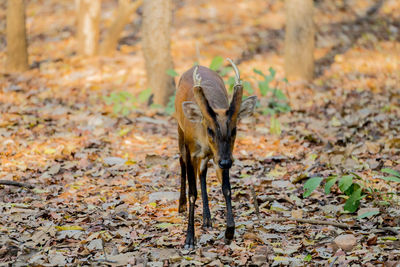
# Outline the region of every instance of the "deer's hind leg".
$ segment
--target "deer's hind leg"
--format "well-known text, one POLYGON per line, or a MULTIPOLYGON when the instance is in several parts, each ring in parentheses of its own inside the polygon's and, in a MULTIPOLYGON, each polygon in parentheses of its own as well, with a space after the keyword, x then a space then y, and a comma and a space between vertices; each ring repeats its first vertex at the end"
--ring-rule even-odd
POLYGON ((187 210, 187 206, 186 185, 186 177, 187 173, 186 162, 186 148, 184 142, 184 134, 181 128, 178 126, 179 143, 180 157, 179 159, 181 168, 181 175, 180 192, 179 205, 178 209, 179 213, 183 213, 187 210))

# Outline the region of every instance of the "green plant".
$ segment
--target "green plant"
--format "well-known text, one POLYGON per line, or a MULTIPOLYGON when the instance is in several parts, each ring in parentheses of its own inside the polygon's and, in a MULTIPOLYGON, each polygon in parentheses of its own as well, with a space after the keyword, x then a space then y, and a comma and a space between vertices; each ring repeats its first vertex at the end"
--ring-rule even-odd
MULTIPOLYGON (((369 185, 367 181, 364 181, 357 173, 351 173, 341 176, 333 175, 326 178, 320 177, 312 177, 308 179, 304 185, 304 190, 303 197, 308 197, 315 189, 319 187, 322 182, 325 181, 324 190, 325 194, 330 194, 333 186, 338 182, 338 189, 345 195, 346 201, 344 206, 344 210, 353 213, 358 209, 362 198, 378 200, 383 204, 390 204, 386 202, 392 200, 392 193, 388 192, 383 192, 369 185)), ((378 178, 382 179, 388 182, 395 182, 400 183, 400 172, 387 168, 384 168, 380 171, 391 176, 379 176, 378 178)), ((372 215, 370 214, 363 214, 360 218, 372 215)))
POLYGON ((168 75, 172 77, 176 77, 180 75, 173 69, 169 69, 166 71, 167 75, 168 75))
POLYGON ((113 92, 108 96, 102 97, 107 105, 112 105, 113 113, 118 116, 118 115, 125 116, 129 115, 132 111, 136 110, 138 104, 147 102, 151 94, 151 89, 146 89, 139 93, 137 97, 136 97, 129 92, 123 91, 117 92, 113 92))
POLYGON ((174 92, 174 94, 170 97, 166 107, 165 106, 165 111, 168 115, 172 115, 175 111, 175 100, 176 92, 174 92))
MULTIPOLYGON (((344 206, 344 210, 352 213, 356 211, 360 204, 360 200, 366 195, 363 191, 363 186, 357 180, 362 178, 354 173, 349 173, 351 174, 344 175, 340 177, 336 175, 330 176, 325 179, 325 194, 329 194, 331 191, 331 189, 336 183, 338 180, 338 187, 340 190, 347 198, 344 206)), ((319 187, 324 178, 320 177, 311 177, 304 185, 304 190, 303 197, 308 197, 318 187, 319 187)))
POLYGON ((400 183, 400 172, 397 171, 389 168, 385 168, 381 169, 381 172, 385 173, 391 175, 389 176, 378 177, 380 178, 387 181, 392 182, 396 182, 400 183))
MULTIPOLYGON (((271 82, 275 80, 276 72, 272 67, 270 67, 268 76, 261 71, 257 69, 253 69, 253 72, 261 76, 264 80, 258 81, 258 86, 260 93, 263 97, 268 97, 268 104, 266 107, 262 107, 262 111, 264 114, 275 115, 279 113, 285 113, 290 111, 291 109, 289 105, 288 100, 283 91, 276 87, 271 87, 271 82)), ((286 79, 282 80, 287 83, 286 79)))
MULTIPOLYGON (((276 71, 270 66, 268 75, 264 74, 261 70, 253 69, 254 73, 262 77, 262 80, 257 79, 257 77, 253 77, 258 86, 258 90, 263 98, 269 99, 265 106, 264 101, 260 102, 263 104, 258 104, 258 109, 265 115, 270 115, 270 131, 272 134, 281 135, 281 125, 279 121, 276 116, 280 113, 285 113, 291 110, 288 100, 283 91, 276 87, 271 86, 271 82, 276 81, 276 71)), ((250 95, 254 93, 254 90, 251 83, 248 81, 243 81, 243 85, 244 91, 246 95, 250 95)), ((234 77, 228 77, 226 84, 230 87, 228 87, 230 92, 232 91, 235 81, 234 77)), ((283 79, 283 82, 287 83, 287 79, 283 79)))
POLYGON ((221 77, 225 77, 228 73, 232 71, 232 67, 225 67, 223 66, 224 60, 224 58, 220 56, 217 56, 212 59, 212 60, 209 67, 210 69, 216 71, 221 77))

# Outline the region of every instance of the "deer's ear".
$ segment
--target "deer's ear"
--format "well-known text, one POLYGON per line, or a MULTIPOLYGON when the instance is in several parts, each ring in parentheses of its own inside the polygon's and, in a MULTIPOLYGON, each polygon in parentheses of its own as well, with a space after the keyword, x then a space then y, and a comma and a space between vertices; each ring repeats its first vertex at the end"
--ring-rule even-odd
POLYGON ((182 106, 185 117, 190 121, 196 123, 201 121, 203 117, 199 108, 194 102, 190 101, 186 101, 182 103, 182 106))
POLYGON ((244 118, 252 115, 255 109, 257 98, 256 96, 250 96, 242 101, 239 113, 239 118, 244 118))
POLYGON ((214 120, 216 119, 216 115, 214 110, 213 109, 210 105, 205 95, 202 87, 200 86, 194 86, 193 88, 195 99, 196 102, 202 114, 209 120, 214 120))
POLYGON ((235 85, 231 103, 227 112, 227 116, 233 121, 235 121, 237 120, 241 105, 242 97, 243 93, 243 89, 242 85, 238 84, 239 85, 235 85))

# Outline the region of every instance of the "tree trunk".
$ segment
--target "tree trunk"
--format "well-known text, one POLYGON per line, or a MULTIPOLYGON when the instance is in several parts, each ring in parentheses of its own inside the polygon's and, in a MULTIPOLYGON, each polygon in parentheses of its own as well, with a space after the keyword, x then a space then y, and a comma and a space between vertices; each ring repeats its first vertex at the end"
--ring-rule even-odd
POLYGON ((143 41, 142 45, 146 68, 148 86, 152 91, 154 95, 154 103, 165 106, 168 102, 175 89, 175 85, 174 78, 170 76, 166 73, 168 69, 173 69, 173 64, 170 49, 170 32, 172 16, 172 0, 144 0, 143 9, 143 20, 142 24, 143 32, 143 41))
POLYGON ((12 72, 18 72, 27 70, 29 67, 28 63, 27 40, 26 36, 25 15, 25 5, 24 0, 8 0, 7 13, 7 27, 6 31, 7 37, 7 58, 6 67, 7 71, 12 72))
POLYGON ((77 35, 78 43, 77 41, 78 49, 78 53, 82 55, 88 56, 92 56, 96 54, 98 49, 99 31, 99 25, 101 4, 101 0, 80 0, 75 3, 79 3, 78 18, 78 24, 77 35))
POLYGON ((131 4, 131 0, 119 0, 117 12, 114 20, 104 40, 101 45, 100 50, 102 55, 108 55, 112 54, 115 50, 117 46, 120 36, 126 24, 128 24, 131 14, 135 12, 143 2, 143 0, 138 0, 131 4))
POLYGON ((288 79, 312 80, 314 75, 314 33, 313 10, 313 0, 286 0, 286 24, 285 47, 285 72, 288 79))

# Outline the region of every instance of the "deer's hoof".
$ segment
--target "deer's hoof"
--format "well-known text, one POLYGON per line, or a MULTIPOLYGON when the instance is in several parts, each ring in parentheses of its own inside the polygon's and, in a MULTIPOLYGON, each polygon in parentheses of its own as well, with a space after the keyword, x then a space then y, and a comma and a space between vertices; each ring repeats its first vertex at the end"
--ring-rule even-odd
POLYGON ((212 225, 211 218, 204 218, 202 228, 206 230, 212 230, 212 225))
POLYGON ((226 244, 230 244, 233 239, 235 230, 235 227, 233 226, 231 227, 227 227, 225 233, 225 242, 226 244))
POLYGON ((178 209, 179 213, 185 213, 187 209, 187 207, 186 203, 183 204, 179 203, 179 205, 178 209))
POLYGON ((184 247, 185 250, 193 250, 195 247, 195 241, 194 236, 189 236, 189 234, 186 238, 186 239, 184 247))

